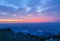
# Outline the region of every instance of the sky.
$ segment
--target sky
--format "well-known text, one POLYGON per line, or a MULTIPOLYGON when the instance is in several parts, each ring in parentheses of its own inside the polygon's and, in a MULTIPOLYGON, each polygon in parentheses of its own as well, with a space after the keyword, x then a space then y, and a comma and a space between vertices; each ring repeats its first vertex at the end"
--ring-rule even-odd
POLYGON ((60 21, 60 0, 0 0, 0 22, 51 22, 60 21))

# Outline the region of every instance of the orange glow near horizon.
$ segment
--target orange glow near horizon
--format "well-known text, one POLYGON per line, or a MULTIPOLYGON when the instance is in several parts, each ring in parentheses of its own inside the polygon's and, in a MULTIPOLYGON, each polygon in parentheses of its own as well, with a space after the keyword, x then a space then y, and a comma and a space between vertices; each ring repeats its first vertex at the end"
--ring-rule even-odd
POLYGON ((0 23, 14 23, 25 22, 51 22, 55 19, 51 19, 39 18, 34 18, 30 19, 18 19, 20 20, 16 19, 18 20, 12 19, 0 19, 0 23))

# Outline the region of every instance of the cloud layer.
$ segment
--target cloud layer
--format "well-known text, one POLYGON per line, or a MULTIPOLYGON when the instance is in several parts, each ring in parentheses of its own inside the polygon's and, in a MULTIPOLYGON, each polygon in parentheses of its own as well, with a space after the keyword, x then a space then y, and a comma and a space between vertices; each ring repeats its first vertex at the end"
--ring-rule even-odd
POLYGON ((41 19, 46 19, 48 16, 48 20, 49 18, 53 19, 54 17, 54 21, 56 17, 56 20, 60 20, 59 16, 60 18, 60 0, 56 1, 58 0, 0 0, 0 19, 8 19, 6 18, 13 19, 20 19, 18 20, 25 19, 23 20, 30 19, 35 19, 36 18, 40 19, 43 18, 41 19), (45 17, 46 18, 44 18, 44 17, 45 17))

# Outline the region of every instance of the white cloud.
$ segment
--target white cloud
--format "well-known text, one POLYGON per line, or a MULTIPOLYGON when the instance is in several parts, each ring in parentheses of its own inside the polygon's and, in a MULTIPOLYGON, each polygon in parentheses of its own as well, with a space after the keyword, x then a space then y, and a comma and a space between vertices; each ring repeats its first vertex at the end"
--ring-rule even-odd
POLYGON ((28 13, 31 9, 31 7, 28 7, 27 4, 24 4, 23 8, 25 8, 28 13))
POLYGON ((49 3, 53 0, 41 0, 41 4, 44 5, 50 4, 49 3))
POLYGON ((20 7, 10 4, 5 4, 5 6, 14 7, 12 8, 18 9, 20 7))
POLYGON ((8 13, 2 12, 0 12, 1 15, 8 15, 8 13))
POLYGON ((31 7, 26 7, 26 11, 29 12, 31 9, 31 7))
POLYGON ((36 12, 41 12, 46 10, 49 9, 57 7, 57 5, 53 5, 55 6, 46 7, 44 8, 40 7, 40 9, 38 6, 36 12), (39 8, 39 9, 38 10, 38 8, 39 8))
POLYGON ((6 4, 2 2, 1 4, 0 2, 0 5, 9 6, 7 7, 12 7, 16 9, 20 8, 19 7, 12 4, 6 4))

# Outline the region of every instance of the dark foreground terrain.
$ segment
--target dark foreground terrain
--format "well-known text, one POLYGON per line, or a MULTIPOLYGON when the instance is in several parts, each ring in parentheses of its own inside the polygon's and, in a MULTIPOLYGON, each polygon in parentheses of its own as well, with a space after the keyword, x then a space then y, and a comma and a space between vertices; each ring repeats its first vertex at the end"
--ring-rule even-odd
POLYGON ((0 29, 0 41, 60 41, 60 34, 54 36, 44 37, 41 38, 40 36, 31 35, 30 33, 25 34, 21 32, 15 32, 13 31, 9 28, 4 28, 0 29))

